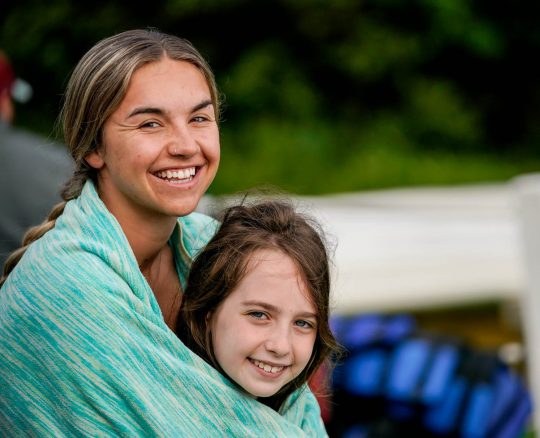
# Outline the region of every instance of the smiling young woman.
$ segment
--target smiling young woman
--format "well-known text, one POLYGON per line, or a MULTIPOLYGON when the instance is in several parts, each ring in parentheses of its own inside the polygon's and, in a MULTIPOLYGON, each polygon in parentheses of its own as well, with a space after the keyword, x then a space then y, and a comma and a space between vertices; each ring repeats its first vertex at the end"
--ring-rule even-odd
POLYGON ((193 256, 206 244, 217 228, 214 219, 192 212, 211 183, 219 166, 219 99, 213 75, 205 60, 188 41, 153 30, 132 30, 104 39, 90 49, 76 66, 67 87, 61 118, 65 140, 77 168, 62 194, 64 202, 54 208, 46 221, 26 234, 23 247, 8 259, 1 282, 0 301, 0 348, 4 355, 0 364, 0 430, 8 435, 101 436, 194 436, 199 435, 326 436, 316 400, 308 389, 292 394, 288 409, 280 416, 238 390, 236 386, 195 355, 171 331, 193 256))
POLYGON ((174 326, 180 301, 179 297, 180 283, 175 269, 173 253, 167 242, 180 216, 185 216, 193 211, 214 178, 219 164, 220 150, 218 126, 209 87, 202 73, 192 63, 164 58, 158 61, 144 65, 134 72, 122 102, 104 123, 101 145, 85 157, 86 162, 97 171, 97 185, 100 198, 122 227, 142 271, 151 287, 169 326, 174 326))

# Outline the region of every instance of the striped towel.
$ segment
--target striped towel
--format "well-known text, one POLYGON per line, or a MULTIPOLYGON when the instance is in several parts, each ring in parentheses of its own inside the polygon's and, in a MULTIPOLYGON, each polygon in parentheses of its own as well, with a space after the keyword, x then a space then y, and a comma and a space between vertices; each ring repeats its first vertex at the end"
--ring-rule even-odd
MULTIPOLYGON (((289 397, 278 413, 242 393, 227 379, 184 346, 166 325, 151 289, 139 269, 134 255, 120 226, 101 201, 93 184, 88 182, 79 198, 69 202, 53 229, 31 245, 0 291, 0 436, 152 436, 175 437, 235 436, 272 437, 326 436, 316 399, 306 386, 289 397)), ((195 213, 180 219, 171 240, 180 281, 184 286, 191 259, 215 231, 216 222, 203 215, 195 213)))

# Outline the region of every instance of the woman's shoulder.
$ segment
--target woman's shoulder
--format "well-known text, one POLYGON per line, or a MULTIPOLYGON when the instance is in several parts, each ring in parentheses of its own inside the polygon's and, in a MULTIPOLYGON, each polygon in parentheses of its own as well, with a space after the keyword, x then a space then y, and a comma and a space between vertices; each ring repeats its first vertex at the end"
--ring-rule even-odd
POLYGON ((40 302, 43 307, 54 307, 60 304, 64 307, 69 302, 84 300, 89 301, 97 299, 109 289, 122 290, 126 282, 119 278, 112 266, 97 254, 86 250, 73 242, 56 239, 53 232, 35 242, 29 247, 20 261, 8 277, 2 289, 3 293, 25 299, 35 303, 40 302))
POLYGON ((208 215, 198 212, 194 212, 190 214, 182 217, 178 219, 182 225, 183 231, 189 232, 196 233, 207 231, 214 233, 219 223, 216 219, 208 215))
POLYGON ((198 253, 208 242, 215 233, 219 225, 218 221, 212 217, 198 212, 194 212, 186 216, 179 218, 179 220, 182 236, 182 242, 188 253, 192 255, 198 253))
MULTIPOLYGON (((85 312, 92 308, 114 301, 133 301, 137 298, 146 295, 143 282, 132 253, 122 239, 106 239, 95 233, 82 231, 79 223, 68 223, 62 216, 55 226, 30 245, 17 265, 7 278, 2 288, 2 301, 6 300, 12 303, 27 301, 30 312, 37 307, 50 310, 72 308, 85 312)), ((8 306, 13 310, 14 306, 8 306)))

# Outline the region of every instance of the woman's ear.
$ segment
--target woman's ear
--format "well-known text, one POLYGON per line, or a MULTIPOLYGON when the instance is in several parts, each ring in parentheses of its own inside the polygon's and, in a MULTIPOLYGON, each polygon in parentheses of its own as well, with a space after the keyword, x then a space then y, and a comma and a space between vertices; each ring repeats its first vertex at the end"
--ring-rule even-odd
POLYGON ((85 157, 85 161, 86 161, 88 165, 97 170, 101 169, 104 165, 105 164, 103 158, 101 148, 97 148, 85 157))

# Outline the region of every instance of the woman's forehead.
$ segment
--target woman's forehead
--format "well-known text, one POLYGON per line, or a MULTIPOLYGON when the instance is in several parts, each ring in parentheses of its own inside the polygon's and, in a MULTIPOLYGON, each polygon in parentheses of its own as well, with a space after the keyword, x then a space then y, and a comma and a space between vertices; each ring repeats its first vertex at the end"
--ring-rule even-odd
POLYGON ((150 103, 154 101, 163 101, 163 103, 171 103, 176 102, 188 104, 195 104, 202 100, 211 99, 210 89, 204 75, 198 67, 186 61, 178 61, 167 58, 145 64, 135 71, 132 76, 121 104, 137 105, 150 103))

